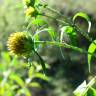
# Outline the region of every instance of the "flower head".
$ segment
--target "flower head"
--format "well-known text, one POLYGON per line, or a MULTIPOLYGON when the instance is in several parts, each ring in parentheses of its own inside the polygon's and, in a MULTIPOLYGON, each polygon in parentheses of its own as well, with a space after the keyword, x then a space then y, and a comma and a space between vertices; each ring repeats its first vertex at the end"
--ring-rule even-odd
POLYGON ((33 7, 28 7, 25 11, 26 16, 32 16, 30 15, 34 14, 35 10, 33 7))
POLYGON ((28 55, 29 55, 29 54, 32 50, 34 47, 34 43, 30 35, 26 32, 15 32, 17 33, 12 33, 8 39, 7 46, 9 51, 14 54, 19 55, 24 55, 22 56, 28 55))

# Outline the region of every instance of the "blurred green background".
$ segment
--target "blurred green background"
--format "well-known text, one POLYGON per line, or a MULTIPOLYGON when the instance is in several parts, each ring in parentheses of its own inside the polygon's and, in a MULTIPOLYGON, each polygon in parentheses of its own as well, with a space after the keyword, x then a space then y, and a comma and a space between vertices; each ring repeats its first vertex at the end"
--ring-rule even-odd
MULTIPOLYGON (((64 59, 62 56, 58 47, 54 46, 45 46, 40 48, 40 54, 44 59, 46 62, 48 67, 47 72, 47 76, 44 77, 42 73, 42 69, 39 65, 40 62, 37 60, 36 56, 34 56, 34 60, 32 61, 33 67, 29 68, 26 60, 19 57, 9 55, 6 45, 6 42, 10 33, 18 31, 22 31, 25 30, 25 17, 24 10, 22 4, 22 0, 0 0, 0 96, 73 96, 73 92, 76 88, 78 86, 86 79, 90 80, 88 79, 92 78, 90 77, 95 75, 96 71, 96 64, 95 66, 96 61, 94 57, 93 59, 92 66, 92 72, 91 76, 89 75, 88 71, 87 60, 87 56, 86 54, 82 54, 72 50, 64 48, 62 48, 64 55, 64 59)), ((89 34, 94 40, 96 36, 96 31, 95 33, 96 27, 96 0, 41 0, 42 3, 46 3, 45 2, 55 9, 58 10, 68 18, 72 18, 72 17, 76 12, 81 11, 87 13, 90 17, 92 22, 92 26, 91 33, 89 34)), ((78 47, 80 47, 87 50, 90 43, 87 39, 85 39, 82 35, 78 33, 78 38, 77 43, 78 41, 78 47)), ((86 31, 88 26, 86 22, 85 21, 80 19, 81 20, 77 20, 77 24, 86 31)), ((55 27, 58 32, 60 31, 58 22, 57 22, 53 20, 49 20, 50 24, 55 27)), ((41 37, 46 39, 46 35, 41 35, 43 36, 41 37)), ((56 15, 56 17, 60 17, 58 16, 56 15)))

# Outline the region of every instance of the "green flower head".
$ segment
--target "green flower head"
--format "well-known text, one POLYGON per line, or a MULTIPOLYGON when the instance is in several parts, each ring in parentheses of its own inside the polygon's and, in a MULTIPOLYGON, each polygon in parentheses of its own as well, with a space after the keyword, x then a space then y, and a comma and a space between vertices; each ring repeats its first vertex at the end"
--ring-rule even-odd
POLYGON ((24 56, 29 55, 32 51, 33 48, 34 50, 34 43, 30 35, 26 32, 15 32, 17 33, 12 33, 9 37, 7 43, 8 51, 9 49, 10 53, 18 55, 23 55, 24 56))

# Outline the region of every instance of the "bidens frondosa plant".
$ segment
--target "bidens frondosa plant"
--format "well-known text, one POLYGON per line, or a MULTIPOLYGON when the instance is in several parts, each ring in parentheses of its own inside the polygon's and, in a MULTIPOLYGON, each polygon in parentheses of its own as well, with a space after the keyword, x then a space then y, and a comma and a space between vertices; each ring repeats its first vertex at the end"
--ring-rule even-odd
MULTIPOLYGON (((91 27, 91 22, 89 17, 86 13, 80 12, 76 13, 73 17, 72 20, 68 18, 68 19, 61 13, 58 11, 52 8, 51 8, 46 4, 42 4, 38 1, 40 0, 24 0, 26 8, 26 12, 25 13, 26 17, 30 17, 25 19, 27 21, 27 25, 26 28, 28 33, 24 32, 19 32, 11 34, 8 40, 7 45, 10 52, 18 55, 22 55, 27 56, 27 57, 29 60, 28 56, 33 50, 34 52, 39 58, 40 59, 43 70, 45 73, 45 63, 39 54, 38 53, 37 47, 35 51, 34 45, 37 43, 38 45, 41 44, 47 44, 56 45, 61 48, 61 46, 63 47, 72 49, 79 52, 84 53, 88 55, 88 62, 89 72, 91 72, 91 63, 92 55, 96 57, 96 55, 94 55, 94 53, 96 49, 96 40, 93 41, 89 34, 91 27), (77 33, 80 32, 80 34, 84 36, 87 40, 91 42, 90 47, 89 45, 88 51, 85 49, 77 47, 76 43, 75 43, 78 37, 77 38, 77 33), (86 32, 79 28, 77 24, 75 24, 75 20, 76 20, 78 16, 86 20, 88 24, 88 31, 86 32), (51 26, 48 20, 48 19, 43 20, 43 16, 47 18, 49 18, 56 21, 60 26, 57 28, 61 30, 59 34, 57 34, 54 30, 53 26, 51 26), (48 41, 41 41, 42 39, 40 41, 39 35, 41 32, 45 32, 43 31, 49 32, 49 34, 52 40, 48 41), (32 25, 36 25, 34 26, 35 28, 33 29, 36 29, 34 35, 30 36, 29 33, 31 31, 32 27, 32 25), (64 40, 64 34, 66 34, 70 40, 68 41, 73 41, 69 43, 64 40), (53 16, 53 14, 48 14, 48 11, 50 11, 59 16, 53 16), (44 10, 44 11, 43 13, 42 10, 43 8, 44 10), (47 11, 45 11, 46 9, 47 9, 47 11), (33 20, 35 21, 32 21, 33 20)), ((75 96, 90 96, 84 94, 87 93, 88 90, 85 89, 85 91, 83 92, 80 90, 79 94, 78 95, 78 91, 79 90, 75 91, 75 96), (79 95, 81 94, 81 93, 85 95, 79 95)), ((91 83, 93 84, 89 84, 90 86, 87 86, 87 84, 84 83, 84 85, 86 85, 86 89, 91 89, 88 87, 92 87, 93 86, 92 85, 96 83, 96 82, 91 83)), ((81 89, 84 87, 80 86, 80 89, 81 89)), ((96 96, 96 94, 92 95, 93 96, 96 96)), ((94 92, 96 93, 96 90, 92 92, 94 92)), ((96 76, 94 79, 96 80, 96 76)), ((62 54, 62 49, 61 52, 62 54)))
POLYGON ((33 51, 37 56, 38 56, 41 62, 42 67, 45 74, 45 63, 41 57, 38 53, 39 52, 35 51, 34 46, 34 41, 32 40, 32 36, 27 32, 15 32, 17 33, 12 33, 9 37, 7 43, 8 50, 9 50, 11 54, 14 54, 19 56, 23 56, 29 59, 33 51))
POLYGON ((8 48, 9 51, 11 51, 9 52, 13 54, 26 56, 26 55, 30 54, 30 53, 34 47, 34 44, 32 39, 30 35, 26 32, 15 32, 17 33, 13 33, 9 36, 7 44, 8 48))

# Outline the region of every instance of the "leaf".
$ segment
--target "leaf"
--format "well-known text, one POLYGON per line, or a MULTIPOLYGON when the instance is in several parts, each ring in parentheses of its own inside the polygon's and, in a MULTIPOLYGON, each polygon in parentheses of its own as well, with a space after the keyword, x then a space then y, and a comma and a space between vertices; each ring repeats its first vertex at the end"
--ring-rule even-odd
POLYGON ((37 78, 47 81, 49 81, 49 78, 41 73, 36 73, 35 76, 35 78, 37 78))
POLYGON ((96 49, 96 44, 93 43, 96 43, 96 40, 95 40, 89 45, 88 52, 89 53, 91 54, 88 54, 88 64, 89 72, 91 71, 91 67, 90 69, 91 65, 91 62, 92 56, 96 49))
POLYGON ((16 82, 19 86, 24 87, 25 83, 24 82, 18 75, 14 74, 12 75, 10 75, 10 79, 16 82))
POLYGON ((86 86, 86 81, 85 81, 73 92, 75 96, 83 96, 85 95, 81 95, 85 93, 87 85, 86 86))
POLYGON ((87 96, 96 96, 96 90, 94 88, 90 87, 87 92, 86 95, 87 96))
POLYGON ((76 32, 75 32, 73 27, 69 26, 65 26, 61 28, 61 29, 60 42, 63 42, 63 36, 67 34, 68 35, 70 40, 72 44, 72 45, 76 45, 76 39, 77 35, 76 37, 76 32))
POLYGON ((23 93, 24 95, 25 96, 31 96, 31 92, 27 89, 29 88, 24 88, 26 87, 23 88, 18 90, 17 92, 17 96, 22 96, 23 93))
POLYGON ((30 5, 28 5, 33 7, 35 5, 35 1, 37 0, 30 0, 30 5))
POLYGON ((28 72, 28 76, 30 79, 33 75, 34 71, 34 67, 30 67, 29 71, 28 72))
POLYGON ((91 22, 89 17, 86 13, 82 12, 79 12, 75 14, 73 18, 73 20, 74 22, 77 17, 81 17, 85 19, 88 23, 88 34, 90 32, 91 26, 91 22))
POLYGON ((26 86, 31 87, 37 88, 35 87, 40 88, 41 88, 41 85, 40 84, 36 82, 31 82, 33 83, 30 83, 26 86))
POLYGON ((46 28, 46 29, 50 35, 53 41, 56 39, 56 33, 52 27, 50 27, 46 28))
MULTIPOLYGON (((94 89, 92 87, 95 83, 96 82, 96 77, 95 77, 86 85, 86 81, 83 82, 79 87, 77 87, 77 89, 73 92, 75 96, 91 96, 91 95, 88 95, 88 94, 91 94, 89 93, 87 94, 88 91, 90 90, 90 88, 92 88, 92 90, 91 91, 94 89)), ((96 93, 95 93, 96 92, 96 90, 94 90, 95 92, 93 92, 92 94, 94 93, 94 94, 96 94, 96 93)), ((92 96, 96 96, 96 95, 92 95, 92 96)))
POLYGON ((17 58, 17 56, 15 56, 17 55, 13 56, 13 60, 12 60, 10 65, 15 66, 17 66, 17 61, 18 63, 17 58))
POLYGON ((35 0, 35 6, 39 6, 38 5, 40 1, 41 0, 35 0))
POLYGON ((37 18, 35 18, 32 20, 32 24, 36 25, 41 26, 47 23, 44 21, 44 18, 43 20, 41 16, 37 16, 37 18))
POLYGON ((10 64, 11 61, 10 56, 8 53, 9 52, 3 52, 1 53, 2 57, 7 64, 10 64))

